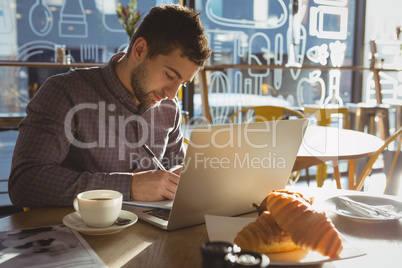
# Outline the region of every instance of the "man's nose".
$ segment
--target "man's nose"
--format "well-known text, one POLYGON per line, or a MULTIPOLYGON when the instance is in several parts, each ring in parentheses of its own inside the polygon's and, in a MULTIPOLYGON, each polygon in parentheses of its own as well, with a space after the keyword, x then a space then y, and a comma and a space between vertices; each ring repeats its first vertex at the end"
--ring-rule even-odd
POLYGON ((171 87, 167 88, 164 90, 166 95, 169 99, 173 99, 175 98, 177 93, 182 86, 181 82, 179 85, 172 85, 171 87))

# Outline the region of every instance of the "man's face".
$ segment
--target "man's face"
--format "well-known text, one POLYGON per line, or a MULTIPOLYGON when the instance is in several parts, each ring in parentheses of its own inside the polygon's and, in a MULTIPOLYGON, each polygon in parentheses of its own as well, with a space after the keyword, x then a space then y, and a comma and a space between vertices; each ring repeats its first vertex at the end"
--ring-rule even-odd
POLYGON ((156 106, 161 101, 166 98, 173 99, 182 85, 193 80, 195 74, 199 71, 199 67, 194 63, 188 59, 180 56, 180 50, 177 49, 167 55, 159 55, 151 60, 146 58, 136 67, 132 70, 130 76, 131 84, 135 97, 139 103, 149 108, 156 106))
POLYGON ((148 73, 147 68, 147 61, 143 61, 140 65, 134 68, 131 72, 130 79, 134 94, 137 101, 143 105, 148 108, 154 107, 157 104, 151 100, 149 89, 148 91, 147 86, 148 73))

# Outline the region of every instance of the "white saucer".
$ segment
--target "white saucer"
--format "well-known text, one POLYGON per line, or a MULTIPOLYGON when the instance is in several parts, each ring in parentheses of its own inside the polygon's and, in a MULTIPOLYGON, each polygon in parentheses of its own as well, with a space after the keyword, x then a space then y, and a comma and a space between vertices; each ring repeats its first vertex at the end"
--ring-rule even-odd
POLYGON ((79 214, 76 212, 71 213, 65 216, 62 221, 64 225, 70 228, 78 231, 84 234, 93 235, 104 235, 113 234, 119 232, 128 227, 134 224, 138 221, 138 216, 132 212, 121 210, 119 217, 126 219, 130 219, 132 221, 126 225, 113 225, 109 227, 101 228, 95 228, 87 226, 82 220, 79 214))
MULTIPOLYGON (((338 197, 333 197, 324 201, 324 206, 329 210, 341 216, 354 220, 366 222, 381 222, 396 221, 399 219, 387 218, 374 218, 364 217, 356 214, 349 210, 348 207, 341 202, 338 197)), ((356 201, 364 203, 375 206, 388 205, 392 205, 395 212, 402 213, 402 202, 392 199, 384 197, 378 196, 366 195, 362 195, 342 195, 356 201)))

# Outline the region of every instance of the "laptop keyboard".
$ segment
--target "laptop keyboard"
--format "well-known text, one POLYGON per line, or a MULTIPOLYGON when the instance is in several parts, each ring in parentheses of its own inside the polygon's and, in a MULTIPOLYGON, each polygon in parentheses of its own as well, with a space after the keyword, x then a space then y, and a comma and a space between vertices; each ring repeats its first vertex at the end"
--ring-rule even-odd
POLYGON ((151 215, 155 217, 160 218, 160 219, 168 221, 170 213, 170 210, 166 209, 156 208, 151 208, 153 209, 144 210, 143 212, 149 215, 151 215))

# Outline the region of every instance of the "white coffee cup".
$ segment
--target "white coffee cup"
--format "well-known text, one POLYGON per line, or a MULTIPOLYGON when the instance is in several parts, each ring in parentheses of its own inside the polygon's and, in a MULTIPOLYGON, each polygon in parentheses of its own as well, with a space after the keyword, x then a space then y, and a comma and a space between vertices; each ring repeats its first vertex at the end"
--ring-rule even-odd
POLYGON ((112 226, 117 219, 121 211, 123 198, 121 193, 117 191, 111 190, 92 190, 83 192, 77 195, 77 198, 74 199, 73 204, 74 208, 80 215, 85 224, 91 227, 99 228, 112 226))

